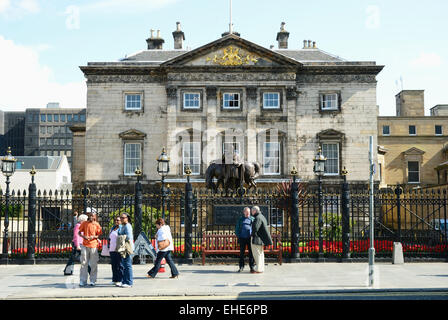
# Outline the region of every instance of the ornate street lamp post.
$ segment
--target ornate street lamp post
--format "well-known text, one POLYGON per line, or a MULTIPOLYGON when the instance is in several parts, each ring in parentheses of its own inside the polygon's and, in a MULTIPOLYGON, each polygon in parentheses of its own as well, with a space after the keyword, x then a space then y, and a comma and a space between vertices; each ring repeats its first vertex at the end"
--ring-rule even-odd
POLYGON ((166 149, 164 147, 161 154, 157 159, 158 163, 157 171, 158 173, 162 178, 161 183, 162 181, 162 186, 161 190, 162 196, 162 218, 165 219, 165 198, 167 194, 167 191, 165 187, 165 178, 169 172, 169 165, 170 159, 166 153, 166 149))
POLYGON ((8 242, 9 234, 8 236, 9 220, 9 199, 10 195, 9 191, 10 177, 14 174, 16 167, 16 160, 11 154, 11 148, 8 146, 7 155, 1 159, 2 163, 1 168, 2 173, 5 175, 6 179, 5 209, 4 214, 5 214, 4 223, 4 227, 3 250, 3 259, 8 260, 8 242))
POLYGON ((323 205, 322 178, 325 172, 325 163, 327 159, 323 156, 321 147, 319 146, 318 152, 315 158, 313 159, 314 163, 314 167, 313 172, 317 175, 318 179, 318 192, 319 214, 318 218, 319 236, 319 259, 323 259, 323 219, 322 215, 323 205))

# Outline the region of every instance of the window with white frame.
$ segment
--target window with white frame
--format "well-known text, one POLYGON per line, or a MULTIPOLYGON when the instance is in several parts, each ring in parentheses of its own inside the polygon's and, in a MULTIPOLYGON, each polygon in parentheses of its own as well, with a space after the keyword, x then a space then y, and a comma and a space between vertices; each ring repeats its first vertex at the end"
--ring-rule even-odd
POLYGON ((442 126, 443 125, 435 125, 435 135, 443 135, 442 126))
POLYGON ((198 109, 201 107, 200 102, 200 93, 198 92, 185 92, 183 95, 183 108, 186 109, 198 109))
POLYGON ((419 171, 419 162, 417 161, 408 161, 408 183, 418 183, 420 182, 419 171))
POLYGON ((124 148, 124 175, 128 176, 132 175, 135 175, 135 171, 138 167, 141 168, 141 144, 139 143, 125 143, 124 148))
POLYGON ((339 175, 339 143, 333 142, 325 142, 327 143, 322 143, 322 152, 325 158, 326 158, 324 174, 327 175, 339 175))
POLYGON ((233 93, 228 92, 223 94, 223 108, 226 109, 239 109, 240 107, 240 93, 231 92, 233 93))
POLYGON ((125 95, 125 110, 140 110, 142 107, 142 95, 138 93, 128 93, 126 94, 125 95))
POLYGON ((263 162, 264 174, 267 175, 279 175, 280 173, 280 143, 278 142, 265 142, 264 144, 263 157, 263 162))
POLYGON ((200 173, 201 157, 200 142, 184 142, 183 145, 183 174, 185 174, 185 169, 189 166, 192 172, 192 175, 199 175, 200 173))
POLYGON ((383 125, 382 129, 383 133, 383 135, 390 135, 390 126, 388 125, 383 125))
POLYGON ((321 97, 321 110, 338 110, 339 106, 338 105, 338 94, 336 93, 330 93, 328 94, 322 94, 321 97))
POLYGON ((268 109, 279 109, 280 107, 280 94, 277 92, 267 92, 263 93, 263 108, 268 109))

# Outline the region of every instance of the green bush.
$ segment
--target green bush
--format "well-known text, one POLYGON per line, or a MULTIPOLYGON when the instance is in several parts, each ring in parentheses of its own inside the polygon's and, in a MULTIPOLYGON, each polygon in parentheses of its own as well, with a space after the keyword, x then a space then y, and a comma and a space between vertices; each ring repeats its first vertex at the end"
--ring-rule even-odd
MULTIPOLYGON (((323 221, 323 225, 322 232, 325 239, 331 240, 338 241, 342 240, 342 215, 337 213, 333 213, 329 212, 330 213, 323 213, 322 215, 323 221)), ((316 235, 320 235, 319 234, 318 215, 314 221, 314 231, 316 235)), ((350 220, 350 228, 351 230, 352 224, 350 220)))
MULTIPOLYGON (((154 236, 157 231, 155 224, 157 218, 162 218, 162 213, 161 209, 148 206, 142 205, 142 231, 149 236, 154 236)), ((114 223, 114 218, 124 212, 128 213, 130 217, 130 221, 135 228, 134 211, 134 206, 132 206, 127 208, 123 208, 116 210, 109 215, 109 221, 108 225, 110 230, 114 223)), ((165 215, 166 219, 169 215, 169 211, 165 210, 165 215)))
MULTIPOLYGON (((17 204, 13 205, 10 204, 9 206, 8 215, 9 218, 14 217, 23 217, 23 214, 24 208, 21 204, 17 204)), ((0 204, 0 215, 1 217, 5 217, 6 206, 4 204, 0 204)))

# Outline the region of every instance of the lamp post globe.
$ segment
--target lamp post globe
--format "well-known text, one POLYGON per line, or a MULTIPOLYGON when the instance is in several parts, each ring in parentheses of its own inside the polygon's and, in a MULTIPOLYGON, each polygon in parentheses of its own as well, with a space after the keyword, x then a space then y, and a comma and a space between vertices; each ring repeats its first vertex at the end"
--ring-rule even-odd
POLYGON ((166 176, 169 172, 170 168, 169 165, 170 159, 166 153, 166 149, 164 147, 162 151, 162 152, 158 158, 157 159, 158 165, 157 170, 158 174, 162 176, 162 178, 166 177, 166 176))
POLYGON ((16 169, 16 163, 17 159, 14 158, 11 153, 11 148, 9 147, 8 146, 7 155, 1 159, 2 163, 1 170, 4 175, 8 178, 12 176, 14 173, 16 169))
POLYGON ((325 171, 325 163, 327 159, 323 156, 321 147, 319 145, 318 151, 314 159, 313 158, 314 163, 314 167, 313 169, 314 173, 318 176, 323 176, 323 175, 325 171))

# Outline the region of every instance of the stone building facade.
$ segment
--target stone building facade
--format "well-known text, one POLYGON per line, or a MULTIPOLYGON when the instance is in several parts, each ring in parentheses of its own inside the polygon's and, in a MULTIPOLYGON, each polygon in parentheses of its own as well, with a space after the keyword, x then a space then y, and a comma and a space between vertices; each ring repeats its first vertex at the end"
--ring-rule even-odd
POLYGON ((203 182, 206 168, 229 148, 239 153, 241 158, 261 163, 260 182, 273 183, 289 179, 292 166, 296 167, 302 180, 314 180, 313 159, 320 144, 327 159, 326 182, 340 182, 342 168, 347 167, 349 182, 367 181, 369 177, 368 144, 370 135, 377 144, 377 130, 376 75, 384 68, 373 62, 347 61, 318 49, 315 42, 305 41, 302 49, 288 49, 288 34, 283 23, 277 37, 279 49, 268 49, 242 38, 236 33, 224 33, 221 38, 192 50, 182 49, 182 41, 186 38, 179 25, 174 33, 175 50, 163 50, 164 40, 152 34, 147 41, 149 48, 115 62, 92 62, 80 67, 87 79, 87 118, 85 134, 85 178, 87 183, 110 183, 125 184, 136 180, 134 172, 137 166, 142 169, 144 182, 159 180, 156 159, 165 146, 171 160, 168 181, 179 182, 185 179, 184 170, 187 165, 193 170, 192 181, 203 182))
POLYGON ((378 142, 384 152, 384 161, 381 166, 381 186, 403 184, 413 187, 421 187, 447 183, 447 174, 448 164, 446 154, 448 147, 448 114, 443 114, 443 109, 437 106, 433 108, 430 116, 424 116, 424 90, 403 90, 396 96, 397 106, 397 116, 378 116, 378 142))

